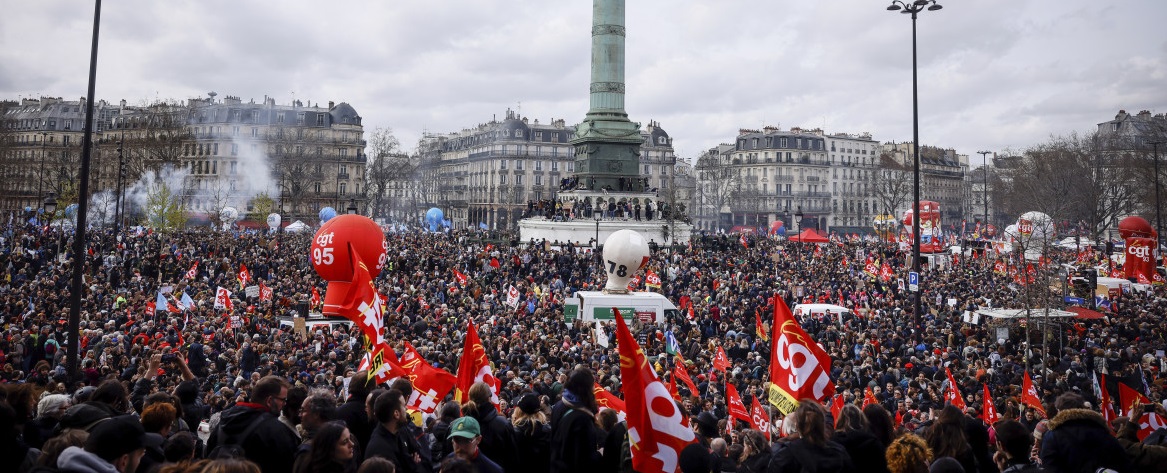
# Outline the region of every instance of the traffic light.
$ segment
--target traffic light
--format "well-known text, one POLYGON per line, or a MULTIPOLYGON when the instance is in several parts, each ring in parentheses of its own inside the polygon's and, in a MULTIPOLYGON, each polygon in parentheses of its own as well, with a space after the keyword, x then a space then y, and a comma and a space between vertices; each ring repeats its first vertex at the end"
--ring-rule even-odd
POLYGON ((1091 268, 1086 270, 1087 274, 1088 288, 1087 299, 1089 309, 1096 309, 1095 298, 1095 291, 1097 287, 1097 269, 1091 268))

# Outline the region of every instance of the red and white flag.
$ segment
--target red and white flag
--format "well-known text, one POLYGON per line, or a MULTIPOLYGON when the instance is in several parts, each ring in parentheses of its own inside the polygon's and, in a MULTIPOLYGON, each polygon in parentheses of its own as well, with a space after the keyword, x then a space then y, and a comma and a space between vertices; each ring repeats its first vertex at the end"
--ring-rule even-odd
POLYGON ((1140 442, 1144 440, 1156 430, 1167 427, 1167 419, 1153 412, 1147 412, 1142 414, 1137 423, 1139 430, 1136 434, 1140 442))
POLYGON ((660 277, 654 272, 651 269, 647 271, 645 281, 647 288, 655 288, 659 289, 662 283, 660 277))
POLYGON ((713 368, 722 372, 722 373, 726 373, 727 368, 732 365, 731 364, 723 348, 719 345, 712 361, 713 368))
POLYGON ((519 304, 520 300, 520 292, 515 286, 511 285, 507 291, 507 295, 506 304, 513 309, 517 308, 519 304))
POLYGON ((752 419, 750 414, 743 403, 737 390, 733 383, 727 382, 725 386, 727 405, 730 416, 748 423, 752 423, 752 419))
POLYGON ((259 299, 262 301, 270 301, 273 299, 274 291, 271 287, 267 286, 262 280, 259 283, 260 292, 259 293, 259 299))
POLYGON ((433 367, 424 360, 419 358, 411 360, 412 366, 408 372, 408 376, 415 390, 406 404, 408 408, 428 414, 432 414, 440 401, 453 389, 457 381, 457 377, 444 370, 433 367))
POLYGON ((679 467, 678 459, 681 452, 686 446, 696 441, 695 433, 686 424, 687 417, 672 400, 667 389, 651 368, 642 350, 629 330, 618 309, 613 308, 617 324, 617 336, 621 367, 620 373, 627 411, 627 423, 633 469, 641 473, 676 473, 679 467))
POLYGON ((864 389, 864 397, 862 407, 864 409, 870 405, 880 404, 878 400, 874 395, 872 388, 869 386, 864 389))
POLYGON ((1099 384, 1101 409, 1104 419, 1108 423, 1118 417, 1113 407, 1109 393, 1106 387, 1106 375, 1102 373, 1100 385, 1099 384))
POLYGON ((689 375, 685 367, 684 363, 680 361, 678 356, 678 363, 674 363, 674 367, 672 372, 675 379, 677 379, 684 383, 689 390, 691 396, 697 396, 699 393, 695 384, 689 375))
POLYGON ((457 372, 454 400, 460 403, 464 403, 468 400, 467 393, 471 386, 477 382, 484 382, 492 388, 491 402, 497 406, 499 402, 498 397, 500 382, 494 375, 484 347, 478 334, 473 321, 468 321, 468 326, 464 341, 464 345, 457 372))
POLYGON ((337 314, 357 324, 366 340, 366 354, 360 366, 369 373, 369 378, 376 378, 378 382, 384 382, 397 377, 406 375, 399 362, 395 353, 385 341, 383 333, 384 320, 382 299, 375 287, 367 266, 356 253, 353 253, 353 278, 346 293, 337 306, 337 314))
POLYGON ((945 370, 949 385, 949 387, 944 394, 945 400, 962 411, 964 411, 967 406, 950 370, 946 366, 945 370))
POLYGON ((599 384, 595 384, 593 390, 597 404, 601 408, 610 408, 616 411, 619 419, 622 421, 626 420, 627 414, 627 410, 624 401, 615 395, 602 388, 599 384))
POLYGON ((1042 406, 1040 397, 1027 371, 1023 373, 1023 381, 1021 401, 1023 405, 1029 406, 1034 409, 1042 415, 1042 417, 1046 417, 1046 414, 1042 406))
POLYGON ((1132 418, 1140 413, 1142 404, 1149 404, 1150 402, 1143 394, 1130 387, 1122 382, 1118 382, 1119 391, 1120 411, 1120 415, 1132 418))
POLYGON ((880 267, 879 275, 879 279, 883 282, 887 282, 891 280, 893 276, 892 270, 889 264, 885 260, 880 267))
POLYGON ((829 375, 831 363, 829 355, 800 327, 782 298, 775 298, 775 308, 773 321, 771 325, 771 350, 770 377, 771 381, 768 394, 769 402, 785 415, 793 411, 802 399, 812 399, 822 402, 835 393, 836 388, 829 375))
POLYGON ((771 437, 770 428, 771 423, 768 415, 759 402, 756 396, 752 398, 751 411, 751 427, 765 434, 768 441, 771 437))
POLYGON ((318 291, 318 288, 314 287, 312 289, 310 301, 310 307, 313 308, 319 307, 322 303, 322 299, 318 291))
POLYGON ((190 269, 186 272, 185 277, 187 279, 192 279, 196 278, 198 273, 197 269, 198 263, 196 260, 192 265, 190 269))
POLYGON ((237 275, 238 280, 241 288, 249 284, 252 279, 252 277, 249 271, 245 265, 241 263, 239 271, 237 275))
POLYGON ((459 271, 455 268, 453 269, 454 275, 456 280, 459 285, 465 287, 468 281, 468 277, 464 274, 459 271))
POLYGON ((864 265, 864 273, 869 277, 873 279, 877 277, 879 273, 880 269, 878 262, 874 261, 869 255, 864 265))
POLYGON ((214 309, 220 309, 228 311, 233 311, 233 304, 231 300, 232 292, 221 286, 217 287, 214 305, 214 309))
POLYGON ((982 419, 986 424, 991 426, 997 422, 1000 418, 993 401, 987 383, 983 383, 983 398, 982 419))

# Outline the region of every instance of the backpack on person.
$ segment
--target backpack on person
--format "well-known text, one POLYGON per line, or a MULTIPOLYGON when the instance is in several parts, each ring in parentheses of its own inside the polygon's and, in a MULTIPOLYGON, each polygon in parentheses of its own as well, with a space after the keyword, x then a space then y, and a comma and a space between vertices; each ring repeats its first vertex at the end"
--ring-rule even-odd
POLYGON ((207 454, 207 459, 246 459, 246 452, 243 446, 244 441, 260 426, 265 419, 265 414, 261 414, 255 419, 236 437, 228 440, 228 436, 224 433, 222 422, 217 426, 216 433, 218 441, 216 447, 207 454))

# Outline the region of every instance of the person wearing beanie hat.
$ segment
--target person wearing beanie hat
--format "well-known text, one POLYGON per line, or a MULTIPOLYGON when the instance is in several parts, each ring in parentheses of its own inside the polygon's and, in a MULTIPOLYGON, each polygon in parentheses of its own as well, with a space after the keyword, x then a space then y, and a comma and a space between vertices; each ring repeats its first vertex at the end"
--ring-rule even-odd
POLYGON ((112 473, 131 473, 137 470, 139 461, 143 455, 146 436, 144 427, 134 416, 124 415, 108 419, 93 427, 83 449, 75 446, 65 449, 58 458, 57 467, 63 470, 74 472, 112 473))
POLYGON ((452 424, 448 437, 453 443, 453 452, 445 458, 460 458, 473 464, 480 473, 500 473, 504 471, 499 465, 484 455, 478 448, 482 438, 480 426, 477 420, 469 416, 457 418, 452 424))
POLYGON ((513 471, 517 473, 530 472, 546 472, 550 467, 550 446, 551 428, 539 397, 535 392, 526 392, 518 400, 517 407, 512 414, 511 421, 514 429, 517 451, 522 452, 524 456, 524 461, 520 462, 513 471))

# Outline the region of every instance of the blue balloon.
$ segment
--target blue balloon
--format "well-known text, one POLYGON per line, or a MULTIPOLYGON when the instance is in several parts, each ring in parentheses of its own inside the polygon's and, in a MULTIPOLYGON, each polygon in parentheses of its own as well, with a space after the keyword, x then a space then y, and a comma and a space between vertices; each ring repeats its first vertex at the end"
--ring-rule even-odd
POLYGON ((325 223, 338 215, 335 209, 331 207, 323 207, 319 212, 319 218, 321 223, 325 223))
POLYGON ((444 218, 444 214, 442 210, 438 208, 430 208, 426 213, 425 220, 431 232, 436 232, 443 223, 444 218))

